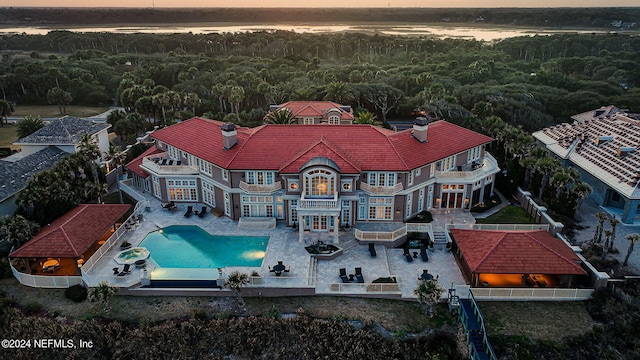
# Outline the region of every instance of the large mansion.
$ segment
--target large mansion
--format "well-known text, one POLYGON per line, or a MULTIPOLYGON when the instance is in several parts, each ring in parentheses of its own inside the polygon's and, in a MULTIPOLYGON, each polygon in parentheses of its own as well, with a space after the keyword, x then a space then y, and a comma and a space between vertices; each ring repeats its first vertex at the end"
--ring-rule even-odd
POLYGON ((500 170, 496 161, 485 149, 491 138, 444 121, 430 123, 418 119, 412 129, 397 132, 369 125, 265 125, 255 128, 245 128, 197 117, 150 133, 155 145, 127 165, 135 184, 163 201, 202 203, 235 220, 245 217, 272 218, 313 231, 328 231, 337 226, 353 226, 356 221, 377 222, 402 222, 429 208, 467 208, 483 202, 493 194, 494 176, 500 170))

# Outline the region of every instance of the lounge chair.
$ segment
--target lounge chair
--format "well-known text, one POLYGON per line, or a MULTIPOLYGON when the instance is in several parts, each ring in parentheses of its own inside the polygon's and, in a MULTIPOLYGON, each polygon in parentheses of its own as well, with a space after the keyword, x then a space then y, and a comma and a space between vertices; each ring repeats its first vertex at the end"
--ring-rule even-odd
POLYGON ((174 160, 169 160, 168 165, 171 166, 174 164, 174 160))
POLYGON ((162 159, 162 160, 160 164, 162 166, 166 165, 168 160, 169 159, 166 158, 162 159))
POLYGON ((187 210, 184 215, 184 217, 188 218, 192 216, 193 214, 193 206, 189 205, 187 210))
POLYGON ((130 274, 131 272, 131 268, 130 270, 131 265, 129 264, 125 264, 122 271, 117 274, 117 276, 125 276, 130 274))
POLYGON ((181 160, 177 160, 176 163, 176 165, 180 166, 182 163, 182 161, 181 160))
POLYGON ((339 275, 343 283, 348 283, 350 282, 349 277, 348 277, 346 272, 346 268, 340 268, 339 271, 339 275))
POLYGON ((370 256, 372 257, 376 257, 377 255, 375 248, 374 243, 369 243, 368 246, 368 251, 370 252, 370 256))
POLYGON ((403 255, 404 255, 407 262, 413 262, 413 259, 408 248, 404 248, 403 251, 403 255))
POLYGON ((197 216, 200 218, 202 218, 206 215, 207 211, 207 207, 206 206, 202 206, 201 210, 199 211, 201 212, 197 212, 197 216))
POLYGON ((171 210, 174 206, 175 208, 175 204, 172 200, 171 202, 162 205, 162 208, 165 209, 171 210))
POLYGON ((358 267, 356 268, 355 269, 355 276, 358 283, 364 283, 364 279, 362 273, 362 268, 358 267))
POLYGON ((428 257, 427 248, 423 246, 423 247, 420 248, 420 255, 422 259, 423 262, 428 262, 428 257))

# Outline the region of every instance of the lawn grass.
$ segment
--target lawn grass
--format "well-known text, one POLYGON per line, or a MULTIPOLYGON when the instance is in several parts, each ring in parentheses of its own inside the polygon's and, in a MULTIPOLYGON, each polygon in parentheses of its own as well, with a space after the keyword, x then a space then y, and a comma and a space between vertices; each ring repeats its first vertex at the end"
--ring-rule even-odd
POLYGON ((0 148, 11 148, 12 150, 16 150, 20 149, 20 146, 12 145, 18 138, 15 126, 11 125, 0 126, 0 148))
MULTIPOLYGON (((39 116, 42 118, 55 117, 60 117, 65 114, 60 114, 58 106, 54 105, 47 105, 37 106, 16 106, 14 111, 11 115, 11 117, 24 117, 28 115, 39 116)), ((97 107, 77 105, 68 105, 66 108, 67 115, 78 117, 88 117, 100 114, 104 112, 109 108, 105 107, 97 107)))
POLYGON ((525 302, 480 302, 479 306, 484 318, 489 336, 505 336, 524 337, 544 341, 559 342, 564 336, 574 336, 584 334, 592 328, 594 322, 587 310, 584 302, 574 301, 537 302, 529 301, 525 302))
POLYGON ((497 212, 483 219, 476 219, 476 223, 489 224, 528 224, 533 222, 529 215, 524 208, 514 205, 510 205, 497 212))

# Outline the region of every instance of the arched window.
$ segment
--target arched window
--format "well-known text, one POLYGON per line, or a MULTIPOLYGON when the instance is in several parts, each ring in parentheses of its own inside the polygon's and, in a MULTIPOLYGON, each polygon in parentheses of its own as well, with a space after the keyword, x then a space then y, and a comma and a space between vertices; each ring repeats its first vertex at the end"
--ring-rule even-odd
POLYGON ((304 182, 305 187, 304 192, 305 198, 333 198, 335 191, 335 181, 336 177, 334 173, 330 171, 322 169, 315 169, 317 170, 312 170, 304 174, 304 182))
POLYGON ((332 115, 328 117, 328 123, 332 125, 339 125, 340 123, 340 117, 337 115, 332 115))

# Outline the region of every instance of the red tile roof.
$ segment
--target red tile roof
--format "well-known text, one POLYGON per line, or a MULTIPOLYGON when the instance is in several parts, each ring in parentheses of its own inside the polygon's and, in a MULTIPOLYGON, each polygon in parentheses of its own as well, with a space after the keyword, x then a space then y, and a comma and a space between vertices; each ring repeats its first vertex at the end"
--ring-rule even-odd
POLYGON ((158 149, 154 146, 153 146, 146 150, 140 155, 124 166, 129 170, 144 178, 146 178, 150 175, 140 167, 143 161, 143 157, 149 156, 163 152, 162 150, 158 149))
POLYGON ((451 232, 465 260, 473 273, 518 274, 586 274, 585 270, 580 266, 580 258, 561 240, 554 237, 544 230, 534 231, 498 231, 452 229, 451 232))
POLYGON ((353 120, 354 118, 353 114, 342 109, 340 104, 328 101, 291 101, 286 103, 279 105, 279 109, 286 108, 291 110, 293 117, 326 117, 327 113, 330 109, 337 109, 340 113, 340 120, 353 120))
POLYGON ((39 231, 33 238, 8 256, 13 257, 48 257, 77 258, 89 249, 91 245, 113 226, 118 219, 128 211, 131 205, 127 204, 83 204, 74 208, 39 231))
POLYGON ((338 164, 365 171, 408 171, 418 167, 491 141, 491 138, 444 121, 439 121, 429 124, 427 142, 421 143, 411 136, 411 130, 396 132, 368 125, 264 125, 253 129, 237 128, 238 143, 229 150, 223 150, 221 128, 222 122, 198 118, 194 118, 151 133, 152 137, 224 168, 235 170, 259 169, 280 171, 285 169, 289 171, 294 170, 290 166, 306 152, 310 152, 308 156, 326 156, 338 164), (324 144, 312 150, 315 145, 324 144))

